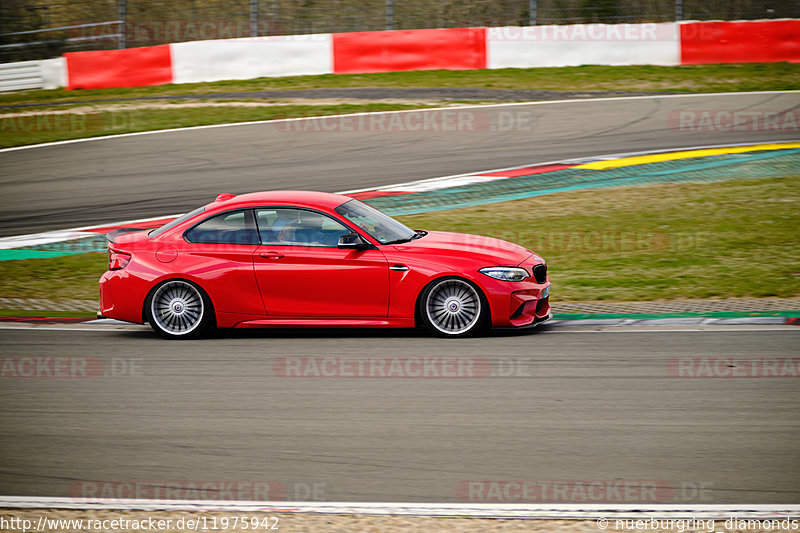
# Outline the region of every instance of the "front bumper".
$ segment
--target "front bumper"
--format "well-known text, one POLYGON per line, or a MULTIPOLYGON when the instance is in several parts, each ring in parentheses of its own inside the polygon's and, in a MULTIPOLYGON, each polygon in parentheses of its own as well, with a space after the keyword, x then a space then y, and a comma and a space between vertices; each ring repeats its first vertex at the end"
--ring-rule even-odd
POLYGON ((529 324, 521 326, 503 327, 498 327, 494 329, 501 330, 511 330, 515 331, 533 329, 542 324, 547 322, 551 320, 553 316, 552 313, 549 313, 545 316, 536 318, 529 324))
POLYGON ((531 281, 511 282, 492 280, 483 280, 482 288, 488 300, 490 307, 493 327, 502 328, 510 328, 525 327, 543 322, 551 315, 549 300, 549 282, 539 284, 531 281))
POLYGON ((536 295, 531 295, 529 291, 516 291, 511 294, 511 307, 514 309, 509 317, 510 324, 514 327, 525 327, 538 324, 552 317, 549 301, 549 284, 543 289, 535 289, 536 295), (542 297, 542 294, 547 291, 547 295, 542 297))
POLYGON ((533 275, 535 266, 544 265, 542 260, 537 254, 532 254, 517 266, 523 268, 529 273, 530 277, 518 282, 501 281, 492 279, 482 279, 486 295, 489 300, 492 316, 492 326, 498 328, 518 328, 533 327, 552 318, 552 314, 549 302, 550 282, 547 278, 538 283, 533 275))

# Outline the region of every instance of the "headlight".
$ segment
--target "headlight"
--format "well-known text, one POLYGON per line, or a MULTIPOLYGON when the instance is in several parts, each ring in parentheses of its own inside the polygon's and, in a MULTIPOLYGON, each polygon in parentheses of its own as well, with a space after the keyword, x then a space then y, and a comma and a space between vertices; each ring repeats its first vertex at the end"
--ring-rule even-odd
POLYGON ((530 276, 525 269, 517 267, 486 267, 479 270, 479 272, 496 279, 506 281, 521 281, 530 276))

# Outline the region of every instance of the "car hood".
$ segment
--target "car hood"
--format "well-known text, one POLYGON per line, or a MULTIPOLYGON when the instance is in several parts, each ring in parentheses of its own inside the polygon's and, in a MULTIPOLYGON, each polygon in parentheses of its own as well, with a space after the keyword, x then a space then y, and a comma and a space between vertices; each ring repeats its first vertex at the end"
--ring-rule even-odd
POLYGON ((479 259, 487 263, 487 266, 516 266, 532 255, 531 251, 521 246, 499 239, 483 236, 459 233, 431 231, 424 236, 409 242, 392 246, 396 251, 430 254, 443 254, 469 256, 479 259))

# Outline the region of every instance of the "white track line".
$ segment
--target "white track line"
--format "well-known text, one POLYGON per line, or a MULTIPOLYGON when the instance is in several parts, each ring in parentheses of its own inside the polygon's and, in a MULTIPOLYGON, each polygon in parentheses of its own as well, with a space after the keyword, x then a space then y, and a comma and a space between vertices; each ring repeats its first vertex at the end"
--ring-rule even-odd
POLYGON ((92 142, 129 137, 197 130, 277 123, 282 123, 333 118, 365 116, 380 114, 395 114, 425 111, 423 112, 469 109, 538 105, 548 105, 568 103, 601 102, 620 100, 634 100, 672 98, 690 98, 724 96, 785 94, 800 93, 800 90, 783 90, 779 91, 762 91, 714 93, 680 94, 633 96, 557 100, 470 105, 447 107, 387 111, 367 112, 333 115, 279 119, 208 125, 129 133, 52 142, 0 149, 0 153, 86 142, 92 142))
POLYGON ((0 508, 141 510, 148 511, 220 511, 312 513, 423 516, 514 518, 550 518, 573 519, 666 517, 705 518, 786 518, 800 516, 800 505, 780 504, 709 505, 635 504, 505 504, 455 503, 388 503, 354 502, 213 501, 205 500, 148 500, 120 499, 83 501, 77 498, 50 497, 0 496, 0 508))

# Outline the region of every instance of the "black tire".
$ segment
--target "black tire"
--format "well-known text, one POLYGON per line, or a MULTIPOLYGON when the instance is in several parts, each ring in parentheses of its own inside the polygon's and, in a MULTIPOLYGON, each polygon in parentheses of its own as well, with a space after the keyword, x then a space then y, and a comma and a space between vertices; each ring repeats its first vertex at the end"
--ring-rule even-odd
POLYGON ((489 315, 488 304, 480 288, 470 281, 463 278, 453 276, 437 279, 427 285, 420 297, 418 311, 422 321, 430 331, 439 336, 446 337, 457 337, 472 336, 485 329, 487 324, 489 315))
POLYGON ((145 316, 152 329, 166 339, 181 339, 196 338, 205 333, 214 321, 214 313, 212 304, 206 293, 197 285, 189 281, 181 279, 173 279, 162 282, 152 289, 145 301, 145 316))

